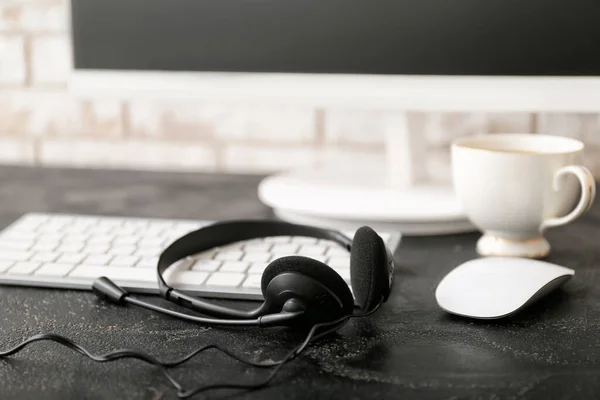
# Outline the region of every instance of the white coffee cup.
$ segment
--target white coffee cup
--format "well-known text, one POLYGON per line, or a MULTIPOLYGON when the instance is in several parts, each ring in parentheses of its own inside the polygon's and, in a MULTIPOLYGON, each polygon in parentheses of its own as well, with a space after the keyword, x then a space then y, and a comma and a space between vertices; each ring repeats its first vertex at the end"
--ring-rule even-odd
POLYGON ((593 174, 581 164, 585 145, 577 140, 559 136, 536 134, 486 134, 460 138, 453 141, 451 151, 453 184, 458 198, 467 217, 483 234, 476 244, 479 255, 539 258, 546 256, 550 250, 550 243, 542 236, 546 229, 569 223, 587 212, 594 201, 596 189, 593 174))

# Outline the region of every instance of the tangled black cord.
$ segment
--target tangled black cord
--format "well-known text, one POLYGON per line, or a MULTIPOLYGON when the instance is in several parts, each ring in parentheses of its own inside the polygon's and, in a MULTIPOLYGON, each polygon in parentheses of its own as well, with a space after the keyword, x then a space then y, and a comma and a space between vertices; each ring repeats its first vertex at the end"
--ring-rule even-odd
POLYGON ((221 389, 259 389, 269 384, 284 365, 297 357, 305 350, 309 343, 333 332, 338 329, 338 325, 352 318, 365 317, 373 313, 380 307, 381 303, 367 313, 349 315, 330 322, 315 324, 308 333, 303 342, 290 351, 282 360, 265 363, 256 363, 242 358, 217 345, 208 345, 197 349, 180 359, 170 362, 164 362, 143 351, 127 349, 116 350, 100 355, 96 355, 66 337, 55 334, 42 334, 32 336, 9 350, 0 352, 0 357, 4 358, 15 354, 22 350, 28 345, 38 341, 52 341, 58 343, 95 361, 102 363, 128 358, 137 359, 161 368, 165 376, 176 389, 179 398, 187 398, 208 390, 221 389), (235 360, 244 364, 259 368, 270 368, 275 367, 271 373, 263 381, 256 383, 222 383, 206 385, 189 390, 184 389, 183 385, 173 377, 169 370, 182 365, 199 354, 210 349, 214 349, 221 352, 235 360), (332 327, 316 335, 317 329, 334 325, 332 327))

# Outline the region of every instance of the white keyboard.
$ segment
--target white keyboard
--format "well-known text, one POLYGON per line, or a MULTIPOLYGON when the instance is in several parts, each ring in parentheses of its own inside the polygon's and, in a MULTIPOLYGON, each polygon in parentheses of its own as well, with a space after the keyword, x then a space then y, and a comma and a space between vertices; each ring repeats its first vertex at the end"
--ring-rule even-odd
MULTIPOLYGON (((64 288, 90 290, 93 281, 100 276, 105 276, 132 293, 158 293, 156 266, 159 255, 168 245, 185 234, 211 223, 210 221, 39 213, 30 213, 24 215, 0 232, 0 284, 36 287, 64 288)), ((306 237, 279 236, 243 241, 194 255, 173 265, 165 273, 166 281, 172 286, 205 297, 262 300, 260 285, 262 273, 271 260, 288 255, 304 255, 325 262, 338 272, 350 287, 349 252, 334 242, 306 237)), ((401 235, 378 232, 393 252, 399 244, 401 235)), ((352 238, 354 232, 343 232, 352 238)))

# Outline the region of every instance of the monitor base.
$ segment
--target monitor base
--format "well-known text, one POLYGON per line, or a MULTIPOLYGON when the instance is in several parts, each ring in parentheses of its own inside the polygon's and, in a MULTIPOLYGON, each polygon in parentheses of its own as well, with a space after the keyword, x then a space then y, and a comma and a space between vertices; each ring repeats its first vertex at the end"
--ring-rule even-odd
POLYGON ((388 182, 385 166, 371 163, 361 165, 357 163, 351 168, 342 168, 338 165, 316 167, 278 173, 266 178, 259 184, 258 194, 261 201, 272 208, 278 218, 291 222, 315 225, 336 229, 354 229, 367 224, 375 229, 398 232, 408 236, 439 235, 468 232, 475 230, 462 211, 450 185, 416 185, 404 188, 398 188, 388 182))

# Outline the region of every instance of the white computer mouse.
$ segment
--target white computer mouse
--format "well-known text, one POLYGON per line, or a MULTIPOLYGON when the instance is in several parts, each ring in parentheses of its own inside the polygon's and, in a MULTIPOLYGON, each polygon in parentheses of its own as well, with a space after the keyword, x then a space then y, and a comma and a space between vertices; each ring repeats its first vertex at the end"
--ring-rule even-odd
POLYGON ((544 261, 522 258, 494 257, 486 257, 465 262, 454 269, 441 280, 436 289, 435 296, 440 307, 450 313, 471 318, 488 319, 500 318, 512 315, 559 287, 574 275, 574 270, 544 261))

